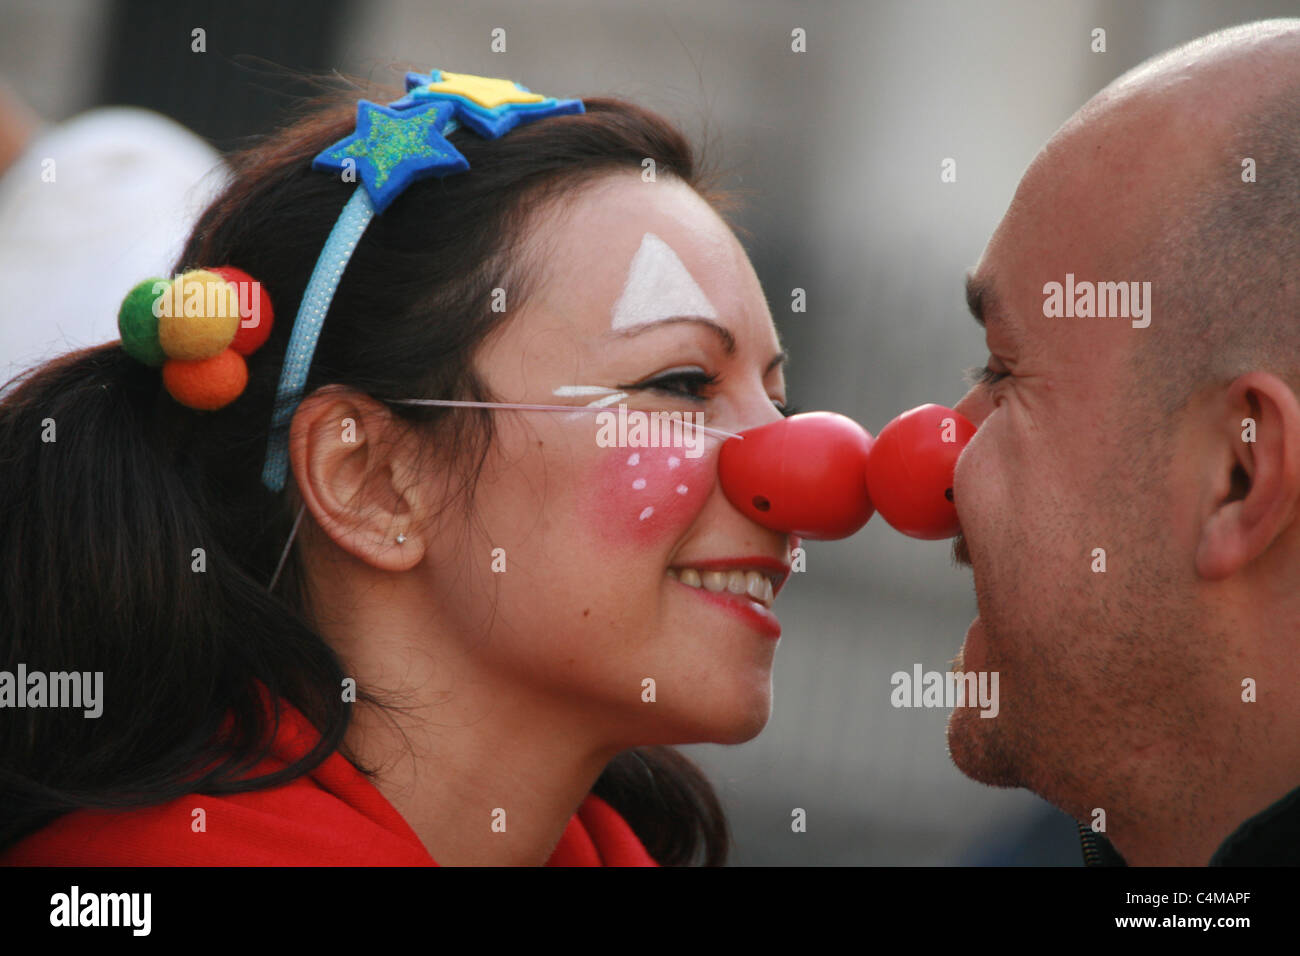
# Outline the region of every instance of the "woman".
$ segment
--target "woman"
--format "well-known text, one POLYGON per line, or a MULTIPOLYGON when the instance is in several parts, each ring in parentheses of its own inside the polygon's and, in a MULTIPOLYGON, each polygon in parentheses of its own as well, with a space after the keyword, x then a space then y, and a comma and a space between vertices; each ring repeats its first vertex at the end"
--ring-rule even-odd
POLYGON ((704 440, 693 457, 678 447, 631 447, 600 440, 593 406, 635 413, 703 413, 710 427, 732 433, 782 417, 782 351, 758 281, 682 135, 658 115, 616 99, 587 99, 583 113, 542 118, 491 139, 462 128, 448 134, 469 170, 413 184, 364 230, 329 306, 286 444, 290 478, 281 494, 262 483, 271 417, 295 313, 329 232, 358 185, 312 168, 312 159, 354 131, 356 100, 315 113, 236 159, 233 185, 201 218, 176 270, 227 265, 259 280, 276 310, 270 340, 247 358, 248 386, 219 411, 196 411, 172 399, 151 369, 113 343, 56 359, 18 383, 0 408, 5 496, 0 515, 8 620, 1 635, 4 668, 104 674, 102 716, 71 709, 10 709, 0 723, 0 859, 7 863, 722 864, 727 850, 726 822, 709 783, 671 744, 749 741, 767 722, 777 626, 767 606, 787 575, 792 540, 741 517, 716 487, 717 440, 704 440), (410 404, 409 399, 574 406, 574 412, 410 404))

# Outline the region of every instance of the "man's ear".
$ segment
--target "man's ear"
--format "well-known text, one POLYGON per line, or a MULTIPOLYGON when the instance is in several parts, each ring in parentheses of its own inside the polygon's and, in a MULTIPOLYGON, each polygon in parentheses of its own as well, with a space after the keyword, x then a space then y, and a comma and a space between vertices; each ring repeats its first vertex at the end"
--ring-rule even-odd
POLYGON ((1300 500, 1300 403, 1291 388, 1271 373, 1256 371, 1238 377, 1230 386, 1216 425, 1227 445, 1226 466, 1215 476, 1210 511, 1204 518, 1196 555, 1196 570, 1204 579, 1225 579, 1264 553, 1295 521, 1300 500))
POLYGON ((373 398, 339 385, 323 386, 301 402, 290 425, 289 458, 299 492, 319 527, 342 549, 375 567, 395 571, 409 570, 423 558, 425 545, 409 489, 404 486, 410 470, 392 459, 403 452, 393 433, 392 411, 373 398))

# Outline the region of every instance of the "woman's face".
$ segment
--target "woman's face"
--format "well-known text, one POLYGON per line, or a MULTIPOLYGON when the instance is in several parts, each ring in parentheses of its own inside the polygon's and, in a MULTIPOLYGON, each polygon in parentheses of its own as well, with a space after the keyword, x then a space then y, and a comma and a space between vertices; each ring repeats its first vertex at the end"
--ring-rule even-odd
POLYGON ((748 521, 729 504, 716 481, 719 438, 643 418, 659 435, 637 433, 640 412, 703 413, 702 423, 734 433, 779 419, 786 396, 777 334, 754 270, 730 229, 694 191, 672 177, 649 183, 631 171, 604 176, 536 218, 527 248, 541 279, 529 298, 478 351, 476 369, 499 401, 582 406, 601 401, 609 413, 494 410, 496 437, 473 497, 471 521, 438 537, 427 562, 435 597, 458 641, 512 701, 540 703, 569 719, 576 715, 609 746, 690 742, 739 743, 756 735, 768 721, 777 624, 748 598, 725 589, 752 587, 761 603, 769 576, 784 584, 793 540, 748 521), (733 576, 766 561, 761 577, 733 576), (626 406, 624 442, 618 432, 619 404, 626 406))

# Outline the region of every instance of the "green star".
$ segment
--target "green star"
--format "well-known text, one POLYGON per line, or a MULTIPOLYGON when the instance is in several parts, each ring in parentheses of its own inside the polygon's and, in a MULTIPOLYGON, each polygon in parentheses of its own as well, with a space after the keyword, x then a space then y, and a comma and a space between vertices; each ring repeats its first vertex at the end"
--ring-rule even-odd
POLYGON ((435 156, 439 153, 428 143, 429 129, 439 118, 434 110, 408 118, 395 119, 377 112, 373 114, 367 140, 353 142, 339 152, 357 158, 368 158, 374 166, 376 174, 374 184, 377 188, 382 187, 387 180, 392 169, 405 159, 435 156))

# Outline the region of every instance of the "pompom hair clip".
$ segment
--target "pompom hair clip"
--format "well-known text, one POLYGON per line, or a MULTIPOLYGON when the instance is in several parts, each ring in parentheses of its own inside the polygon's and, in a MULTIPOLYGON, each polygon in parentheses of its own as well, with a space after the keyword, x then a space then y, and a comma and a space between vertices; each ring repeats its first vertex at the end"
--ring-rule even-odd
POLYGON ((145 365, 160 368, 165 389, 177 402, 195 410, 216 411, 230 404, 242 393, 249 379, 245 360, 268 340, 274 316, 268 294, 248 273, 230 266, 186 271, 172 280, 153 278, 138 283, 125 297, 117 315, 122 349, 145 365))

